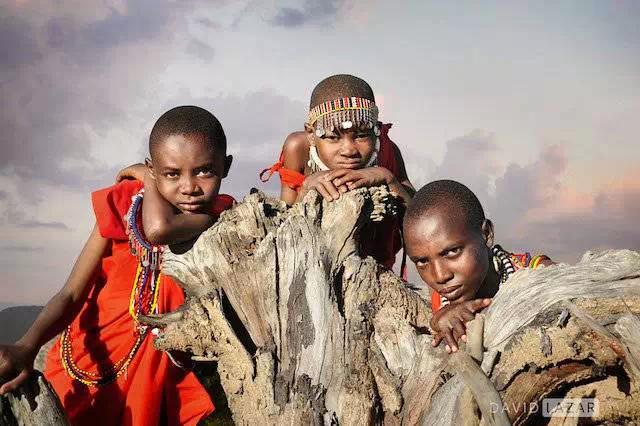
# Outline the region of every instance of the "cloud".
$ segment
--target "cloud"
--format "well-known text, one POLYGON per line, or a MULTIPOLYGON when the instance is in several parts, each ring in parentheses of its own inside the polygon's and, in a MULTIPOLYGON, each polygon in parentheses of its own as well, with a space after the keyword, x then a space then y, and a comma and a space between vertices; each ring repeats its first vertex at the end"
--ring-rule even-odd
POLYGON ((2 245, 4 246, 0 246, 0 251, 26 253, 42 252, 44 248, 40 247, 36 247, 28 245, 2 245))
MULTIPOLYGON (((416 181, 418 187, 432 180, 446 178, 457 180, 471 188, 481 201, 488 216, 494 221, 497 240, 509 250, 543 252, 560 261, 575 262, 586 250, 614 248, 640 249, 640 233, 637 229, 637 219, 640 214, 640 175, 634 170, 618 178, 614 177, 601 188, 591 193, 581 193, 566 182, 566 172, 570 164, 569 155, 564 147, 556 145, 545 145, 537 155, 530 152, 531 161, 523 164, 512 163, 502 164, 495 134, 479 131, 475 131, 449 141, 442 161, 416 181)), ((420 162, 415 159, 408 163, 411 177, 420 162)))
POLYGON ((55 221, 50 222, 34 220, 28 220, 15 223, 18 227, 25 228, 45 228, 50 229, 69 230, 70 228, 65 224, 61 222, 55 221))
POLYGON ((188 42, 186 49, 186 52, 190 54, 200 60, 206 62, 210 62, 214 59, 215 50, 209 45, 203 42, 196 39, 193 39, 188 42))
POLYGON ((306 0, 300 8, 284 7, 280 7, 270 21, 271 24, 278 27, 290 28, 294 28, 313 23, 323 23, 331 20, 331 18, 336 16, 340 7, 344 2, 337 0, 322 0, 320 1, 306 0))
MULTIPOLYGON (((24 31, 25 27, 29 28, 28 23, 24 19, 7 16, 0 16, 0 70, 14 69, 24 64, 32 63, 40 59, 42 55, 36 40, 31 33, 24 31)), ((2 8, 0 8, 0 15, 2 12, 2 8)))

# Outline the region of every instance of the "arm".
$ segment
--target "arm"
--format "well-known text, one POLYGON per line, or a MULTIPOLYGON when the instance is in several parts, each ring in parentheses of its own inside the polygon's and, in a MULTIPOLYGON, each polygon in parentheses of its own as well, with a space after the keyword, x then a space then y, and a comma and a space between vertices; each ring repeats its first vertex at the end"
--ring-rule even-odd
POLYGON ((146 166, 141 163, 136 163, 125 168, 119 171, 116 177, 116 182, 120 182, 124 180, 130 179, 142 181, 144 180, 144 175, 146 171, 146 166))
POLYGON ((99 266, 103 255, 109 244, 109 240, 102 237, 96 225, 76 262, 64 286, 47 304, 24 336, 11 346, 0 346, 0 378, 14 377, 0 388, 0 395, 15 389, 26 379, 33 368, 34 359, 41 346, 60 333, 68 326, 78 313, 86 300, 93 281, 92 277, 99 266))
POLYGON ((144 178, 144 185, 145 189, 144 200, 142 207, 142 218, 145 235, 149 242, 153 244, 177 244, 186 242, 195 239, 203 232, 214 224, 214 218, 207 214, 190 214, 188 215, 177 212, 175 208, 166 200, 162 196, 159 192, 156 185, 155 179, 147 172, 144 178))
MULTIPOLYGON (((392 144, 394 151, 399 170, 399 175, 398 179, 399 184, 403 187, 410 199, 415 195, 416 191, 409 179, 406 170, 404 161, 401 153, 396 144, 392 144)), ((409 201, 405 199, 405 201, 409 201)))
MULTIPOLYGON (((282 152, 284 159, 284 163, 283 167, 288 169, 297 171, 302 174, 304 174, 305 168, 305 164, 308 160, 308 153, 309 147, 306 134, 303 132, 292 132, 287 138, 284 143, 282 152)), ((300 199, 299 193, 292 189, 284 183, 281 183, 281 200, 285 201, 290 206, 300 199)), ((300 192, 303 192, 303 188, 300 188, 300 192)))

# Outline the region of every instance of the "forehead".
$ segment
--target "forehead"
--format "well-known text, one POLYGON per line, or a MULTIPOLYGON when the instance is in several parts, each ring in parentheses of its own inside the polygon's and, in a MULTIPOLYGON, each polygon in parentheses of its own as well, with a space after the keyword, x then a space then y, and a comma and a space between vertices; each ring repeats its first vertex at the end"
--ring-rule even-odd
POLYGON ((475 234, 467 225, 465 219, 458 214, 453 209, 440 206, 428 210, 418 218, 408 221, 405 228, 405 238, 407 249, 411 252, 420 249, 432 249, 438 251, 453 243, 466 241, 473 238, 475 234))
POLYGON ((223 157, 225 153, 220 153, 215 144, 210 141, 208 135, 199 133, 191 133, 189 134, 176 134, 167 136, 157 143, 153 145, 151 155, 153 160, 158 161, 175 161, 184 160, 211 161, 219 157, 223 157))

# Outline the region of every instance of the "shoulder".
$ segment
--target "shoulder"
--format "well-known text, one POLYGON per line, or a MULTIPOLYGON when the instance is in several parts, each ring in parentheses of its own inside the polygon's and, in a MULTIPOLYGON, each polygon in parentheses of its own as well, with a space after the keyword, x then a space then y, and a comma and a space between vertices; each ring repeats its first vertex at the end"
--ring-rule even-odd
POLYGON ((139 181, 126 180, 111 186, 94 191, 91 196, 94 211, 101 235, 106 238, 117 239, 126 239, 125 227, 123 219, 130 207, 132 202, 132 197, 138 193, 143 187, 143 183, 139 181))
POLYGON ((309 143, 306 132, 302 131, 297 131, 288 135, 284 143, 282 151, 283 161, 287 166, 289 168, 303 168, 307 160, 308 162, 309 148, 309 143))

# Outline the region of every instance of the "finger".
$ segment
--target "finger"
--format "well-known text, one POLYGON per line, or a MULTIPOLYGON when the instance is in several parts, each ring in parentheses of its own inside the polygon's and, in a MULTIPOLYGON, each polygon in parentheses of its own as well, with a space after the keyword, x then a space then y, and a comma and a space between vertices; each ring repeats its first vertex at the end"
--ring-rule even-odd
POLYGON ((336 187, 340 193, 345 193, 349 191, 348 187, 345 184, 341 184, 337 183, 337 179, 336 181, 333 181, 334 186, 336 186, 336 187))
POLYGON ((328 201, 328 202, 333 200, 332 196, 328 193, 324 186, 320 184, 319 184, 314 187, 311 188, 314 189, 324 198, 324 200, 328 201))
POLYGON ((0 389, 0 396, 8 392, 11 392, 18 388, 23 382, 25 382, 29 375, 29 371, 25 370, 22 370, 19 375, 12 380, 4 384, 0 389))
POLYGON ((460 315, 462 319, 465 323, 474 319, 475 319, 476 314, 468 309, 463 309, 462 311, 461 309, 460 315))
POLYGON ((328 180, 332 181, 336 179, 340 179, 344 182, 345 181, 344 176, 350 174, 352 171, 348 169, 337 169, 331 171, 325 175, 327 179, 328 180))
POLYGON ((454 336, 453 337, 452 329, 449 329, 445 331, 445 340, 451 349, 452 352, 456 352, 458 350, 457 343, 457 342, 454 336))
POLYGON ((447 344, 446 346, 445 344, 445 350, 448 352, 446 353, 451 353, 451 347, 447 344))
POLYGON ((456 340, 458 340, 466 333, 466 329, 462 321, 458 320, 454 322, 453 327, 453 334, 456 340))
POLYGON ((352 181, 347 183, 348 186, 350 190, 353 190, 361 187, 365 187, 367 186, 367 182, 366 179, 357 179, 359 180, 352 181))
POLYGON ((326 181, 321 183, 323 184, 323 185, 332 198, 333 200, 337 200, 340 196, 340 194, 337 189, 333 184, 331 181, 326 181))
POLYGON ((433 347, 435 347, 439 346, 440 342, 443 340, 443 336, 440 334, 436 334, 433 339, 432 344, 433 347))
POLYGON ((483 299, 477 299, 466 302, 465 301, 466 306, 464 306, 472 312, 477 312, 483 309, 491 304, 491 299, 487 298, 483 299))

